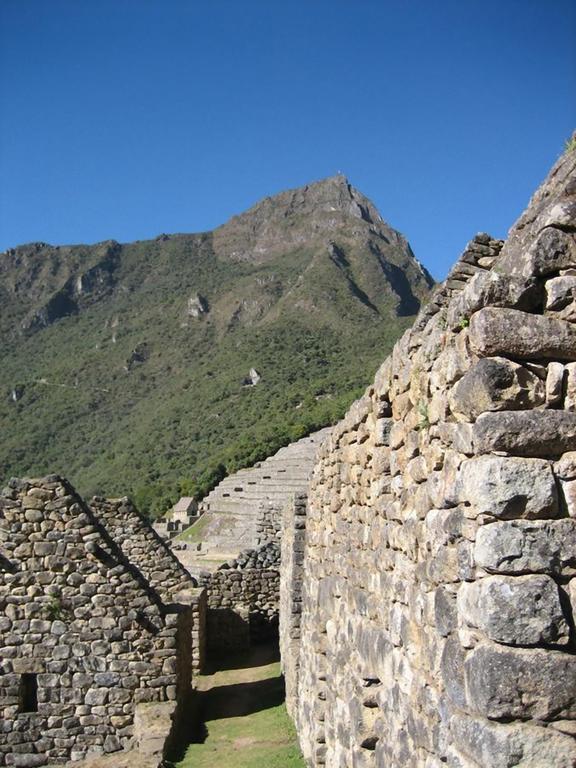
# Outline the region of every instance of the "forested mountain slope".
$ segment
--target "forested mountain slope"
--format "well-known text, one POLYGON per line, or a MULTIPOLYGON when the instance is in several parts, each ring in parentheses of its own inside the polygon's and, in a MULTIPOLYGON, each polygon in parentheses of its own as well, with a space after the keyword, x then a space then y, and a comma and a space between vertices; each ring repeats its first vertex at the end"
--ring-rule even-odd
POLYGON ((414 315, 433 282, 414 257, 406 240, 383 221, 372 204, 340 175, 266 199, 211 233, 162 235, 154 240, 122 244, 110 241, 90 246, 23 245, 0 254, 0 476, 64 472, 81 492, 131 493, 142 507, 155 513, 181 492, 199 493, 224 474, 272 453, 283 444, 340 418, 414 315))

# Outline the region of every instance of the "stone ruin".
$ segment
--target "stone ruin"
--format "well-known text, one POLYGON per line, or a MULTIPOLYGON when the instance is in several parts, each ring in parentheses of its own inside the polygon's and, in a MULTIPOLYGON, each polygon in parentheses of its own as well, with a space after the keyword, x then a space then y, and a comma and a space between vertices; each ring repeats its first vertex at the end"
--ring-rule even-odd
POLYGON ((277 536, 279 521, 277 510, 286 503, 294 493, 305 489, 309 483, 319 447, 330 431, 330 428, 321 430, 280 449, 277 453, 249 468, 242 469, 221 481, 201 502, 198 510, 201 517, 192 529, 201 528, 201 542, 186 544, 178 542, 176 552, 179 559, 190 572, 197 576, 201 571, 214 571, 221 565, 238 557, 242 551, 258 547, 277 536))
POLYGON ((198 507, 197 503, 193 497, 181 497, 164 516, 155 520, 153 524, 153 528, 162 539, 170 539, 181 533, 198 520, 198 507))
MULTIPOLYGON (((246 518, 250 547, 241 536, 235 553, 220 551, 202 591, 127 500, 94 499, 88 508, 65 480, 11 481, 0 501, 0 764, 28 768, 118 749, 132 742, 136 711, 150 703, 187 706, 191 677, 201 669, 205 647, 232 630, 250 641, 250 615, 280 616, 280 643, 288 705, 308 768, 572 768, 576 767, 576 206, 576 152, 562 156, 505 243, 483 234, 474 238, 451 273, 381 367, 373 383, 322 443, 309 487, 298 487, 264 508, 252 505, 246 518), (219 611, 241 626, 217 624, 219 611)), ((230 495, 247 504, 234 478, 219 491, 235 531, 243 526, 230 495)), ((214 522, 216 541, 233 542, 214 522)))
POLYGON ((77 760, 90 755, 112 752, 133 743, 135 711, 151 703, 161 704, 173 715, 178 704, 185 706, 189 701, 193 671, 202 664, 203 596, 194 581, 128 501, 95 499, 89 508, 62 477, 52 476, 39 480, 11 481, 0 497, 0 765, 28 768, 77 760))
POLYGON ((323 429, 279 450, 276 454, 250 468, 242 470, 224 479, 200 504, 202 516, 196 525, 202 526, 202 547, 175 548, 175 553, 181 561, 197 578, 206 591, 206 643, 212 653, 237 652, 255 643, 277 640, 279 619, 280 549, 282 510, 295 493, 302 493, 308 485, 319 447, 331 429, 323 429))
POLYGON ((503 245, 484 234, 474 238, 449 276, 379 370, 374 381, 322 446, 307 500, 299 499, 286 514, 282 547, 281 644, 289 710, 293 716, 307 766, 334 768, 574 768, 576 761, 576 239, 576 151, 562 156, 503 245))

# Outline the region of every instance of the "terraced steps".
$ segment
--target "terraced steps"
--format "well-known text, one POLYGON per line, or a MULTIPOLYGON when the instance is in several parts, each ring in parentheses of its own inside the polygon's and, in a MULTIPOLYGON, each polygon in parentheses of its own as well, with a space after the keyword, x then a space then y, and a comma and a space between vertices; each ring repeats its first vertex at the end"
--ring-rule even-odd
POLYGON ((257 546, 259 542, 258 528, 262 510, 269 506, 281 508, 293 494, 306 488, 312 472, 319 446, 332 430, 326 428, 279 450, 276 454, 250 468, 244 469, 224 479, 200 504, 201 518, 178 537, 178 542, 187 542, 187 548, 175 552, 186 567, 195 575, 202 569, 211 570, 227 560, 235 558, 242 550, 257 546))

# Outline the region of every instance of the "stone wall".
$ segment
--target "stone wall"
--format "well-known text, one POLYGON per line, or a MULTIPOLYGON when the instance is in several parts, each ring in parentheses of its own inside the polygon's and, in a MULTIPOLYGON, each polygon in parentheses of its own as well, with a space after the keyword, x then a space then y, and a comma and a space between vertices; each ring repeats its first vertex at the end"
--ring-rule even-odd
POLYGON ((280 576, 277 569, 248 569, 240 570, 224 569, 205 576, 203 580, 207 595, 206 633, 209 652, 219 652, 225 650, 241 650, 247 648, 251 643, 269 640, 277 635, 279 607, 278 603, 280 576))
POLYGON ((207 613, 207 594, 204 588, 194 590, 190 601, 191 609, 191 656, 192 686, 195 687, 195 677, 203 672, 207 653, 206 619, 207 613))
POLYGON ((307 496, 303 492, 295 495, 290 503, 286 505, 283 511, 282 528, 280 598, 280 612, 279 629, 282 670, 286 683, 286 706, 291 717, 295 719, 298 694, 298 685, 300 634, 302 603, 302 588, 304 553, 306 529, 307 496))
POLYGON ((148 522, 127 497, 119 499, 108 499, 94 496, 89 506, 108 531, 125 556, 143 575, 165 602, 171 602, 178 593, 196 587, 196 582, 190 575, 148 522))
POLYGON ((282 510, 286 500, 281 503, 276 503, 266 502, 261 504, 258 512, 257 531, 257 543, 260 544, 275 541, 279 542, 281 537, 282 519, 282 510))
POLYGON ((41 480, 11 481, 0 497, 0 765, 35 766, 57 764, 93 753, 114 752, 132 741, 135 707, 141 703, 173 701, 186 696, 190 688, 193 627, 191 605, 176 602, 177 594, 159 593, 153 587, 154 573, 149 572, 150 582, 125 556, 105 526, 65 480, 53 475, 41 480))
POLYGON ((138 569, 166 605, 175 602, 191 606, 191 634, 192 674, 199 674, 202 670, 206 652, 205 643, 206 601, 205 590, 197 588, 197 581, 190 575, 173 553, 163 542, 159 534, 138 510, 128 497, 117 499, 109 499, 94 497, 90 503, 90 507, 130 563, 138 569))
POLYGON ((268 503, 259 504, 257 515, 258 542, 262 542, 259 546, 245 549, 234 558, 222 564, 212 573, 205 571, 200 572, 199 580, 206 590, 206 617, 205 622, 206 644, 211 652, 247 649, 252 643, 275 640, 278 634, 280 578, 279 574, 282 507, 277 503, 268 503))
POLYGON ((297 599, 282 594, 282 626, 289 701, 297 696, 296 724, 308 766, 402 768, 499 768, 576 765, 576 652, 574 621, 576 589, 576 152, 564 155, 513 230, 504 248, 484 234, 476 238, 411 330, 402 337, 368 389, 324 444, 314 473, 308 501, 298 670, 296 674, 287 612, 297 599))

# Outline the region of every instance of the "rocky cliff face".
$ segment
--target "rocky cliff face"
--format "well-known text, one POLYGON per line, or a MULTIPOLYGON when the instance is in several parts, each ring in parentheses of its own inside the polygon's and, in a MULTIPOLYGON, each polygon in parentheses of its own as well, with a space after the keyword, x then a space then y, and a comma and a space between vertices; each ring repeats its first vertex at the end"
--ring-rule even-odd
POLYGON ((498 245, 483 235, 471 244, 448 280, 380 368, 373 383, 324 443, 314 474, 305 516, 301 499, 285 522, 281 587, 283 664, 287 673, 289 706, 295 717, 308 766, 415 768, 502 768, 573 767, 576 763, 576 670, 574 619, 576 607, 576 330, 573 285, 576 272, 576 152, 560 159, 499 253, 498 245), (301 530, 306 529, 304 556, 301 530))
POLYGON ((195 235, 163 235, 155 240, 122 245, 111 241, 92 246, 50 246, 41 243, 18 247, 0 255, 0 393, 0 418, 4 426, 0 457, 0 474, 41 474, 60 466, 84 492, 137 492, 142 507, 169 505, 170 495, 178 495, 178 485, 201 476, 209 481, 220 462, 232 470, 265 457, 284 444, 339 417, 375 369, 382 349, 387 350, 426 297, 432 280, 415 259, 406 240, 384 223, 370 202, 339 176, 267 199, 214 232, 195 235), (259 373, 258 387, 243 387, 248 370, 259 373))

